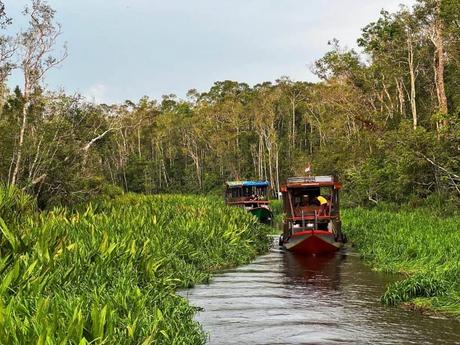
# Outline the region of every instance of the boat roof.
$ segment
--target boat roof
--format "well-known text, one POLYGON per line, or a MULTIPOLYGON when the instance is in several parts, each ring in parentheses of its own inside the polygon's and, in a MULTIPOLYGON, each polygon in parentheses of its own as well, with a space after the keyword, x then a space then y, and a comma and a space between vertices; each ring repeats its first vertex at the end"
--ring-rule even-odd
POLYGON ((315 176, 295 177, 291 177, 287 179, 287 183, 318 183, 331 182, 335 182, 335 180, 334 176, 328 176, 315 176))
POLYGON ((312 176, 296 177, 292 177, 288 178, 286 182, 283 186, 285 188, 296 188, 315 187, 328 186, 333 187, 337 189, 341 189, 341 185, 334 176, 327 175, 325 176, 312 176))
POLYGON ((226 184, 229 188, 252 187, 267 187, 269 186, 269 182, 267 181, 253 181, 247 180, 249 181, 227 181, 226 184))

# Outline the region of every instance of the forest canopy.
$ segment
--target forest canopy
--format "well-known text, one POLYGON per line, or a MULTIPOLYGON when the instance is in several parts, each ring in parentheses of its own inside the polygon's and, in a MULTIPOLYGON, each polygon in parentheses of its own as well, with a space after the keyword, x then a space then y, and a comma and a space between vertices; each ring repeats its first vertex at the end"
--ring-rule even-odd
POLYGON ((217 81, 206 93, 191 89, 184 100, 169 94, 158 100, 144 97, 136 101, 128 100, 121 104, 95 104, 78 95, 71 95, 46 89, 43 82, 48 71, 66 60, 67 50, 57 44, 62 27, 55 19, 55 11, 43 0, 32 0, 23 14, 28 18, 29 26, 15 36, 9 36, 7 30, 14 18, 9 17, 0 1, 0 21, 2 33, 0 37, 0 180, 3 184, 14 185, 36 196, 41 206, 80 202, 101 194, 112 195, 125 191, 144 193, 201 193, 220 192, 224 181, 235 179, 267 179, 271 184, 275 196, 285 177, 302 174, 306 164, 312 162, 313 174, 335 174, 343 181, 349 201, 356 204, 374 204, 382 202, 414 202, 428 198, 458 201, 460 189, 460 7, 458 0, 419 0, 412 8, 402 7, 396 14, 382 11, 379 18, 365 27, 357 40, 358 50, 343 48, 337 40, 330 40, 330 51, 312 65, 312 70, 322 81, 315 83, 292 80, 286 77, 252 86, 236 81, 217 81), (6 81, 14 69, 22 72, 24 84, 10 90, 6 81))

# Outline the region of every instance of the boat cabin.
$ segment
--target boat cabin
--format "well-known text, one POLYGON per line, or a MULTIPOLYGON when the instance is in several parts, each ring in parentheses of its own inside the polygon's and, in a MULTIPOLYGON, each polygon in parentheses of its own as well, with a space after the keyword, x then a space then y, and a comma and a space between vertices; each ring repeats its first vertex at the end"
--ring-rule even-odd
POLYGON ((319 231, 334 234, 335 241, 343 242, 343 236, 341 232, 341 224, 339 208, 339 193, 341 186, 333 176, 309 176, 305 177, 296 177, 288 178, 285 184, 281 185, 281 190, 283 198, 283 205, 285 217, 282 240, 287 241, 296 234, 308 231, 319 231))
POLYGON ((225 200, 227 205, 242 207, 257 217, 258 217, 261 222, 266 223, 270 223, 272 219, 272 213, 269 206, 268 194, 270 184, 266 181, 226 181, 225 200))
POLYGON ((226 183, 225 200, 227 204, 237 204, 244 205, 253 204, 268 203, 268 191, 269 183, 266 181, 230 181, 226 183))

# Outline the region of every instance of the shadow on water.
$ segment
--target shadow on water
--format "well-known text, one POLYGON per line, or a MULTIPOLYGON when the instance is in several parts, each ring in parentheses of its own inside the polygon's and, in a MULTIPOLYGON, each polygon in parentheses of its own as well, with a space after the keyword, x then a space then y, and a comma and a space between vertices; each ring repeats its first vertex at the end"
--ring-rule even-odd
POLYGON ((380 304, 379 300, 385 289, 386 284, 396 277, 373 272, 363 265, 358 256, 353 253, 342 251, 330 256, 307 257, 293 255, 274 246, 268 255, 259 257, 251 264, 217 274, 209 285, 203 285, 181 292, 193 305, 203 309, 195 316, 208 334, 210 344, 341 344, 345 343, 358 344, 460 344, 460 322, 449 319, 434 318, 392 307, 386 307, 380 304))

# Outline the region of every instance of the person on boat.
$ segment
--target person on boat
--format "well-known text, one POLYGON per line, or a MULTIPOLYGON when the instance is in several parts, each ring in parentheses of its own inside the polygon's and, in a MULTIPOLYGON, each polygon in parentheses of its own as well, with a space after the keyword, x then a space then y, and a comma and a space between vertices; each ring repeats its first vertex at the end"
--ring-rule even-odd
POLYGON ((254 194, 254 193, 250 196, 250 200, 259 200, 259 198, 258 194, 254 194))
POLYGON ((325 214, 326 208, 327 210, 328 202, 327 198, 324 197, 320 195, 316 197, 316 201, 318 202, 320 207, 319 214, 321 215, 325 214))

